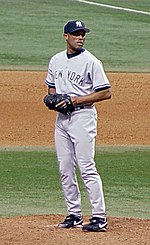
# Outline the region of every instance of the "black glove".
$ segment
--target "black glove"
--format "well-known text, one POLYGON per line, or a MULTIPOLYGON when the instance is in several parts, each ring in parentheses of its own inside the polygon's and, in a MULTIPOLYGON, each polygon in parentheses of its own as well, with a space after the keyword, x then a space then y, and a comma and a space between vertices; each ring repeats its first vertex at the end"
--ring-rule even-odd
POLYGON ((74 111, 74 107, 70 96, 66 94, 60 94, 54 93, 56 94, 49 94, 45 96, 43 100, 45 104, 50 110, 54 110, 61 113, 66 115, 70 115, 72 111, 73 112, 74 111), (57 107, 56 105, 61 102, 64 101, 65 101, 65 104, 62 105, 57 107))

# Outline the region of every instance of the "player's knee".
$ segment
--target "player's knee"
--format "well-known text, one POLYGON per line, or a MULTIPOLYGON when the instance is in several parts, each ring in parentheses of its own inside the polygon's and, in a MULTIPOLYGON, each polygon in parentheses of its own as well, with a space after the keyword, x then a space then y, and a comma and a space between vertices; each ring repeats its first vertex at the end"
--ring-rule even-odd
POLYGON ((89 178, 91 176, 97 176, 98 174, 96 169, 94 165, 92 167, 92 165, 89 167, 84 166, 80 167, 80 172, 81 176, 84 180, 89 178))

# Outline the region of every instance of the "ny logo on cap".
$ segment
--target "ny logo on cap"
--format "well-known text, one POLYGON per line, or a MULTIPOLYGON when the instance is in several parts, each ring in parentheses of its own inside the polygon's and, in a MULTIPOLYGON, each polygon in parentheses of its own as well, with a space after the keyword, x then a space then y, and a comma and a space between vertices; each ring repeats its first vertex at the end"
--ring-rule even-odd
POLYGON ((82 27, 82 23, 80 21, 76 21, 76 26, 78 27, 82 27))

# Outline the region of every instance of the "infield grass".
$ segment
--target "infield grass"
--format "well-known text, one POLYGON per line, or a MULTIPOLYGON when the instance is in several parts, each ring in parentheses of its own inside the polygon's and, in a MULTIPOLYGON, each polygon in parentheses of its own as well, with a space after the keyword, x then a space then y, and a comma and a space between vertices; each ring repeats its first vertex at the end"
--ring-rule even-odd
MULTIPOLYGON (((44 214, 57 213, 67 214, 63 194, 61 187, 55 151, 25 151, 0 151, 0 171, 1 175, 0 182, 0 217, 6 217, 24 215, 44 214)), ((107 208, 107 215, 112 216, 150 218, 150 195, 149 191, 150 183, 150 168, 149 164, 150 156, 150 150, 133 150, 135 151, 129 150, 114 152, 109 150, 107 151, 97 151, 96 156, 97 168, 102 177, 107 208)), ((79 171, 77 171, 82 197, 82 203, 83 213, 89 215, 91 214, 91 210, 86 191, 79 174, 79 171)))
MULTIPOLYGON (((0 69, 37 70, 47 70, 48 63, 51 56, 65 48, 65 42, 63 39, 63 26, 69 19, 82 19, 91 30, 91 33, 87 35, 87 40, 85 47, 103 61, 105 70, 110 71, 150 72, 150 41, 150 16, 117 10, 85 4, 69 0, 47 0, 43 1, 37 0, 16 0, 12 1, 8 0, 0 0, 0 7, 1 11, 0 18, 0 44, 0 69)), ((127 8, 131 8, 150 12, 150 7, 148 0, 139 1, 141 0, 128 1, 119 0, 111 0, 101 1, 97 0, 94 2, 99 2, 127 8)))

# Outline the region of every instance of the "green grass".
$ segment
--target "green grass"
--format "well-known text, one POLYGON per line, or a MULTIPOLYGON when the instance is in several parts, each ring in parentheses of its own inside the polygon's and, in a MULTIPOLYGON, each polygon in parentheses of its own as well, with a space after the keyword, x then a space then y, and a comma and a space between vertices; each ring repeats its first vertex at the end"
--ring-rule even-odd
MULTIPOLYGON (((144 152, 138 151, 133 152, 129 152, 119 153, 103 154, 104 162, 103 166, 98 165, 99 172, 101 172, 103 177, 104 185, 104 189, 106 194, 106 198, 108 207, 108 212, 112 213, 117 216, 118 214, 124 216, 133 216, 142 218, 146 216, 150 218, 150 213, 149 209, 150 201, 150 195, 149 191, 150 183, 150 169, 149 165, 150 153, 149 151, 142 151, 144 152)), ((98 155, 99 159, 99 163, 102 156, 98 155)))
MULTIPOLYGON (((6 217, 24 215, 59 213, 66 214, 66 208, 60 182, 56 157, 56 153, 49 151, 0 151, 0 171, 1 175, 0 182, 0 217, 6 217)), ((149 190, 150 170, 149 164, 150 154, 150 150, 136 150, 132 151, 128 150, 115 152, 110 150, 106 151, 97 151, 96 154, 97 169, 101 175, 103 182, 107 208, 107 215, 112 216, 138 217, 141 218, 150 218, 150 214, 149 210, 150 202, 149 190)), ((82 197, 82 201, 83 213, 90 215, 91 212, 86 190, 80 177, 78 171, 77 171, 82 197)))
POLYGON ((86 1, 93 2, 109 5, 120 7, 133 9, 143 11, 150 12, 150 7, 149 0, 145 0, 141 1, 137 0, 124 0, 126 1, 122 0, 88 0, 86 1))
MULTIPOLYGON (((127 71, 150 72, 149 62, 150 64, 150 30, 149 26, 150 22, 150 17, 145 15, 137 14, 85 4, 69 0, 46 0, 42 1, 38 0, 25 0, 27 1, 17 0, 12 1, 8 0, 0 0, 0 7, 1 11, 0 18, 0 43, 0 69, 39 70, 47 70, 48 62, 51 56, 65 48, 65 42, 62 35, 63 31, 63 25, 70 19, 80 19, 84 21, 91 30, 91 33, 87 35, 87 41, 85 47, 103 61, 104 66, 106 71, 127 71)), ((141 2, 140 0, 128 1, 113 0, 99 1, 95 1, 98 2, 124 7, 138 9, 142 11, 150 11, 149 1, 145 0, 141 2)))

